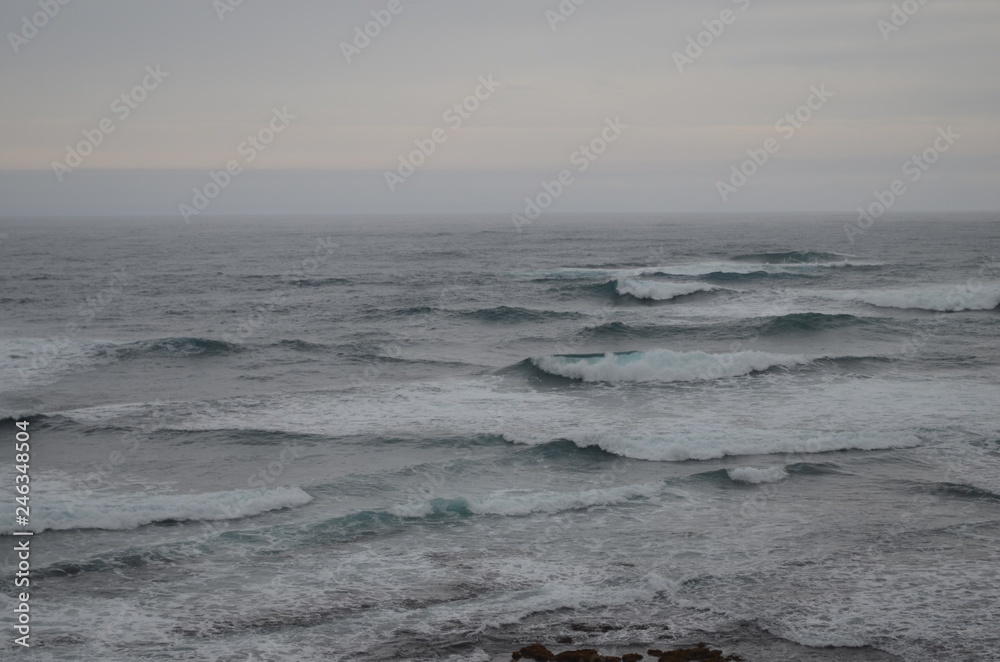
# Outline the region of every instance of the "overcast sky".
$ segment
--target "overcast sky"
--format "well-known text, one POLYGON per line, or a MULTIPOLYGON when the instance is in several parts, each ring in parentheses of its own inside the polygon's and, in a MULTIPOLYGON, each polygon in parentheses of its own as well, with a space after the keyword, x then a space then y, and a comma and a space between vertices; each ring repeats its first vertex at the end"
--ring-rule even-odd
POLYGON ((850 210, 870 204, 898 178, 906 188, 891 204, 891 210, 1000 210, 1000 85, 1000 2, 993 0, 895 0, 860 0, 583 0, 424 0, 106 0, 5 0, 0 7, 4 41, 0 46, 0 215, 176 215, 199 200, 194 189, 214 195, 197 217, 218 214, 461 212, 519 213, 566 169, 571 177, 551 205, 550 211, 673 211, 850 210), (387 25, 368 24, 375 37, 354 40, 374 13, 387 25), (417 140, 434 152, 411 159, 417 140), (925 152, 935 163, 907 163, 925 152), (744 180, 731 169, 742 165, 751 175, 744 180), (750 149, 763 164, 745 164, 750 149), (419 165, 399 170, 401 157, 419 165), (787 113, 799 119, 776 126, 787 113))

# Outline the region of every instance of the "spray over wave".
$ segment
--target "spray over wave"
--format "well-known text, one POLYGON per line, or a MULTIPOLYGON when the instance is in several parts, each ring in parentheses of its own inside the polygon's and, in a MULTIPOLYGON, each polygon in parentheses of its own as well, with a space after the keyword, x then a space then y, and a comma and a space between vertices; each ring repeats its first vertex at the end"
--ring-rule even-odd
POLYGON ((727 469, 727 474, 732 481, 741 483, 756 484, 779 482, 789 477, 789 474, 783 466, 776 466, 764 468, 759 468, 750 466, 727 469))

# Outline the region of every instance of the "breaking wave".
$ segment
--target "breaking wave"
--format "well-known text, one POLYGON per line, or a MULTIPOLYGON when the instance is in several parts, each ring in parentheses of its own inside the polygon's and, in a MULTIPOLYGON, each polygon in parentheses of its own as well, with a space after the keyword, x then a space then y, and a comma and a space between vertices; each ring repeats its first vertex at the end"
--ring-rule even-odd
POLYGON ((695 381, 740 376, 780 367, 793 367, 810 363, 812 359, 799 355, 785 355, 754 351, 719 354, 711 354, 699 351, 681 352, 670 350, 654 350, 646 352, 610 353, 594 355, 556 355, 533 358, 529 362, 539 369, 551 375, 590 382, 662 382, 695 381))
MULTIPOLYGON (((895 432, 815 431, 775 430, 698 426, 677 426, 683 428, 661 434, 624 434, 614 430, 567 435, 565 439, 580 448, 595 447, 617 456, 648 461, 665 461, 712 460, 729 456, 813 453, 852 450, 884 450, 920 446, 920 440, 911 434, 895 432)), ((540 442, 537 438, 505 432, 503 436, 508 442, 527 445, 553 442, 540 442)), ((797 474, 796 464, 791 467, 797 474)), ((746 476, 756 475, 747 471, 746 476)))
POLYGON ((712 261, 638 267, 585 267, 513 272, 518 276, 531 278, 533 282, 556 282, 572 280, 590 280, 600 278, 622 279, 653 275, 701 277, 708 279, 729 281, 753 278, 778 277, 815 277, 828 268, 880 269, 885 263, 833 253, 811 252, 789 252, 785 253, 762 253, 712 261))
POLYGON ((736 482, 752 484, 770 483, 779 482, 789 477, 788 471, 782 466, 775 466, 764 468, 759 468, 750 466, 727 469, 727 474, 732 481, 736 482))
POLYGON ((719 287, 705 283, 694 282, 680 283, 661 281, 648 281, 628 279, 615 280, 615 292, 620 295, 628 295, 639 299, 659 301, 669 300, 702 292, 711 292, 720 291, 719 287))
POLYGON ((419 518, 444 514, 473 515, 522 516, 538 513, 553 513, 599 506, 615 505, 654 496, 662 490, 662 484, 624 486, 567 493, 551 491, 525 493, 501 492, 484 497, 474 498, 435 499, 430 501, 405 504, 392 507, 388 512, 394 516, 406 518, 419 518))
POLYGON ((973 291, 969 288, 932 286, 894 290, 887 290, 871 292, 863 291, 851 291, 834 294, 835 298, 858 301, 879 307, 906 309, 918 309, 939 312, 953 312, 997 309, 1000 305, 1000 284, 992 284, 973 291))

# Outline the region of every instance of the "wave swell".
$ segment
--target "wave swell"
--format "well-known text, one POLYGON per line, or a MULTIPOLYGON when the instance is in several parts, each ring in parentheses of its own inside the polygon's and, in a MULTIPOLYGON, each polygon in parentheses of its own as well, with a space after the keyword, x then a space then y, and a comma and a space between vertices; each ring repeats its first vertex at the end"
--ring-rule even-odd
POLYGON ((846 261, 856 256, 844 254, 816 251, 787 251, 785 252, 770 252, 736 255, 729 259, 733 261, 766 264, 808 264, 846 261))
MULTIPOLYGON (((265 512, 304 505, 314 498, 298 487, 279 487, 200 494, 170 495, 124 495, 111 497, 79 496, 54 497, 42 500, 33 509, 30 530, 37 533, 47 530, 92 529, 127 530, 158 522, 203 521, 231 520, 257 515, 265 512)), ((0 528, 0 533, 10 533, 15 530, 11 523, 0 528)))
POLYGON ((97 355, 111 357, 119 360, 123 360, 147 356, 217 356, 235 354, 247 350, 244 346, 220 340, 192 337, 177 337, 148 340, 104 346, 97 351, 97 355))
POLYGON ((554 319, 577 319, 583 316, 579 312, 569 311, 535 310, 519 307, 498 306, 500 307, 458 312, 458 316, 487 322, 510 323, 542 322, 554 319))
POLYGON ((795 313, 771 317, 757 328, 762 335, 777 335, 788 333, 829 330, 871 324, 873 319, 846 314, 831 314, 809 312, 805 313, 795 313))
POLYGON ((584 328, 577 332, 579 337, 601 339, 631 339, 693 337, 717 339, 730 338, 745 338, 753 335, 768 336, 815 332, 855 327, 871 327, 876 330, 891 331, 898 327, 890 321, 880 318, 857 316, 846 314, 831 314, 807 312, 752 319, 748 319, 710 325, 679 325, 633 324, 617 321, 584 328))

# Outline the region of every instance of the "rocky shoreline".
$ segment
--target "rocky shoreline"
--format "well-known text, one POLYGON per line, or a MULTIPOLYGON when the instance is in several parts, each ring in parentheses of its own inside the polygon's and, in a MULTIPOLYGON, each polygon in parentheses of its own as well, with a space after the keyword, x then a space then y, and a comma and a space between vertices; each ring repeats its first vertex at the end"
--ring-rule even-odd
MULTIPOLYGON (((587 649, 573 650, 554 653, 541 644, 535 643, 512 652, 512 662, 524 661, 547 662, 639 662, 645 659, 644 655, 637 653, 631 653, 620 656, 604 656, 595 649, 587 649)), ((725 655, 723 651, 711 649, 704 643, 699 643, 694 648, 678 649, 667 651, 656 649, 646 650, 651 662, 739 662, 744 659, 736 655, 725 655)))

